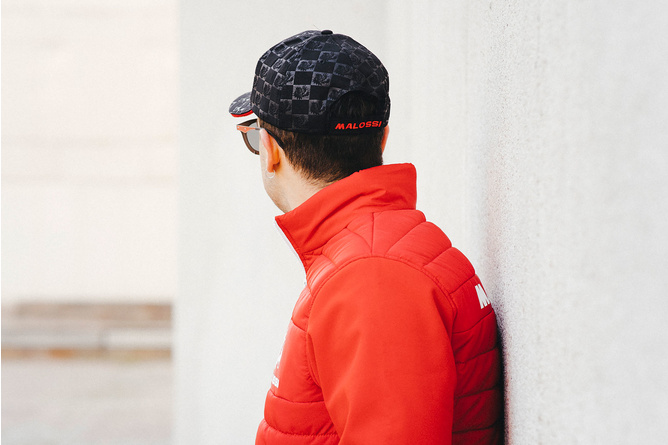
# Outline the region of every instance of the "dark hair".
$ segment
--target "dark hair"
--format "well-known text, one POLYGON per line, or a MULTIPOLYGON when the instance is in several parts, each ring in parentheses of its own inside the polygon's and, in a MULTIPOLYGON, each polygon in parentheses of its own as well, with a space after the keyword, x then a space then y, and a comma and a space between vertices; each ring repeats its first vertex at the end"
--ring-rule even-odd
MULTIPOLYGON (((282 143, 282 147, 290 163, 298 169, 306 178, 315 182, 321 182, 330 183, 348 176, 360 170, 382 165, 382 143, 384 128, 380 128, 372 132, 345 135, 339 134, 334 135, 310 134, 282 130, 261 120, 260 126, 265 128, 279 139, 282 143)), ((362 93, 352 92, 344 95, 333 105, 330 111, 330 116, 343 120, 350 119, 360 119, 377 114, 376 109, 376 100, 371 96, 362 93)))

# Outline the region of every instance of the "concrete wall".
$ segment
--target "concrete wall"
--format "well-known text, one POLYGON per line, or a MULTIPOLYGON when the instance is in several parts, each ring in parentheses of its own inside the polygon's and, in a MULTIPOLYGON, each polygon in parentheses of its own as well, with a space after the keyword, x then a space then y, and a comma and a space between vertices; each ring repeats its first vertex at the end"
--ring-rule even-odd
POLYGON ((474 262, 498 311, 505 351, 509 442, 514 444, 557 443, 607 444, 658 443, 667 436, 668 392, 662 376, 667 366, 668 334, 662 326, 666 316, 668 189, 667 78, 668 70, 668 7, 658 0, 643 2, 435 1, 293 2, 291 10, 271 2, 213 4, 200 0, 181 1, 182 58, 180 288, 177 310, 177 375, 176 442, 182 444, 251 443, 287 323, 303 279, 299 264, 274 228, 272 218, 277 212, 262 191, 257 160, 245 150, 227 112, 229 101, 250 88, 255 62, 265 49, 285 36, 309 28, 328 28, 353 35, 379 55, 390 71, 393 106, 387 161, 413 161, 419 169, 419 205, 474 262))
POLYGON ((181 167, 180 290, 175 312, 176 410, 175 439, 180 444, 252 443, 263 409, 264 400, 293 306, 303 285, 304 275, 300 264, 275 227, 273 217, 279 212, 265 195, 259 174, 259 159, 247 150, 234 126, 238 121, 226 112, 232 100, 251 88, 256 61, 268 47, 286 37, 306 29, 331 29, 352 34, 382 55, 385 49, 384 26, 385 10, 380 0, 364 2, 291 2, 292 8, 280 7, 272 1, 214 3, 202 0, 189 0, 181 2, 181 167))
POLYGON ((178 25, 176 0, 87 1, 83 0, 4 0, 2 6, 2 304, 30 301, 64 302, 171 301, 176 292, 178 73, 178 25))
POLYGON ((634 4, 564 1, 560 2, 494 2, 469 8, 466 92, 468 139, 466 220, 470 231, 467 238, 492 296, 496 297, 505 346, 510 437, 512 443, 660 443, 668 432, 664 418, 668 414, 667 385, 653 375, 661 375, 667 367, 668 336, 662 321, 668 313, 666 297, 667 274, 668 182, 665 174, 668 164, 667 102, 668 98, 668 34, 665 29, 668 7, 657 1, 634 4))

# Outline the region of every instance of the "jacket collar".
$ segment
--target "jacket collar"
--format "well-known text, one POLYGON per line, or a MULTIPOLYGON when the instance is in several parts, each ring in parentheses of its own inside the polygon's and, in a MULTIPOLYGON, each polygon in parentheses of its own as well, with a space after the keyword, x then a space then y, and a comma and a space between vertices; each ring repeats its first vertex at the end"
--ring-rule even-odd
POLYGON ((292 211, 276 217, 276 222, 294 248, 306 269, 310 264, 310 259, 314 253, 348 225, 352 220, 361 215, 381 211, 392 210, 415 209, 417 195, 416 190, 416 170, 412 164, 391 164, 362 170, 325 187, 292 211))

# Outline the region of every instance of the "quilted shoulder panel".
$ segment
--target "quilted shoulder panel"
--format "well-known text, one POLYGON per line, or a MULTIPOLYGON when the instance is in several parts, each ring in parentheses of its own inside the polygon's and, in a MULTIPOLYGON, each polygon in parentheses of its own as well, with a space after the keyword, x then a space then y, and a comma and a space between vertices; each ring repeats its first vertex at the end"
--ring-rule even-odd
POLYGON ((426 222, 423 214, 415 210, 400 210, 366 214, 355 219, 342 231, 335 236, 318 252, 312 253, 317 257, 307 272, 307 279, 313 290, 323 278, 354 259, 373 256, 399 259, 421 269, 444 251, 451 247, 450 241, 444 233, 433 224, 426 222))

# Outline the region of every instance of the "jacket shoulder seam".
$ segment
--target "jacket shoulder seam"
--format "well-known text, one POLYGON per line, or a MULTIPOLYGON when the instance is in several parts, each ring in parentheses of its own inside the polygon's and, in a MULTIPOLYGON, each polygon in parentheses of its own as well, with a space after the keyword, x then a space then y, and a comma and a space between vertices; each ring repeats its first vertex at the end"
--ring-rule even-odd
POLYGON ((365 255, 352 258, 339 265, 327 276, 318 282, 317 287, 313 288, 307 283, 311 292, 311 301, 309 302, 307 322, 306 330, 308 331, 308 325, 312 308, 319 295, 320 289, 339 272, 345 268, 357 262, 369 259, 378 259, 392 261, 400 263, 417 271, 429 279, 434 285, 443 295, 450 305, 453 315, 453 321, 456 316, 457 310, 457 306, 455 305, 451 295, 447 290, 443 288, 434 275, 429 272, 422 267, 417 266, 406 260, 401 258, 387 255, 365 255))
MULTIPOLYGON (((353 258, 337 267, 318 287, 318 291, 325 283, 341 270, 355 262, 367 259, 380 259, 397 262, 409 267, 419 272, 429 278, 440 291, 446 296, 453 307, 453 311, 456 307, 452 300, 451 293, 444 289, 437 279, 436 276, 425 269, 426 265, 431 264, 432 261, 423 265, 417 265, 403 258, 393 255, 386 254, 384 255, 372 254, 353 258)), ((461 285, 456 288, 459 289, 461 285)))

